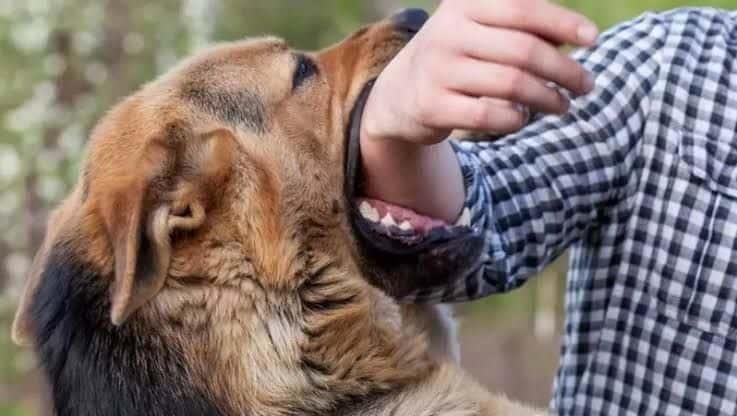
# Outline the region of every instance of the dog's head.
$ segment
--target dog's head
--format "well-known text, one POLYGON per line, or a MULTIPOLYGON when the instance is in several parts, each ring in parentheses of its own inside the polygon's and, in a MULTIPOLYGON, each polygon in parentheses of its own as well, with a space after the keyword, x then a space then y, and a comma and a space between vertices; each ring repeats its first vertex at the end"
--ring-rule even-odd
POLYGON ((377 222, 356 214, 355 187, 360 186, 355 135, 359 109, 373 79, 427 18, 415 10, 362 29, 339 44, 317 53, 295 52, 279 39, 265 38, 221 45, 196 55, 116 106, 94 129, 77 186, 50 218, 46 239, 35 260, 14 325, 14 340, 27 344, 34 335, 33 297, 54 262, 71 259, 97 271, 98 285, 105 288, 109 320, 117 327, 145 308, 152 315, 180 314, 185 307, 208 303, 207 308, 223 308, 218 302, 234 291, 291 292, 340 259, 350 259, 357 271, 399 296, 414 286, 437 284, 442 278, 459 272, 478 240, 471 235, 450 239, 447 231, 428 233, 406 247, 382 240, 387 231, 377 228, 377 222))

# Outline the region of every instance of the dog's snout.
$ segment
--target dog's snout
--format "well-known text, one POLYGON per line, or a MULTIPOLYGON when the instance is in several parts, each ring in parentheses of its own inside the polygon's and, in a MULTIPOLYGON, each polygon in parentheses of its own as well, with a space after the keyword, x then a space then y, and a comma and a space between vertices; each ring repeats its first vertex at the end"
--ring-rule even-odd
POLYGON ((397 29, 412 34, 417 33, 428 19, 429 15, 425 10, 417 8, 409 8, 401 11, 392 16, 391 20, 397 29))

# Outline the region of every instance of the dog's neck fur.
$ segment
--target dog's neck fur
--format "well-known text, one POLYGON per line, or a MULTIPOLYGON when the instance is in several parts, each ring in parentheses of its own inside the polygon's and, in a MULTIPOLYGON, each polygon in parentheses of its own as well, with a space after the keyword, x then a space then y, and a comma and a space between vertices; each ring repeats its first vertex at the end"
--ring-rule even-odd
MULTIPOLYGON (((57 415, 203 415, 258 414, 260 409, 269 414, 330 414, 360 403, 379 401, 382 396, 424 377, 435 368, 426 352, 426 343, 422 336, 385 317, 371 316, 378 309, 391 310, 393 303, 356 279, 345 278, 346 270, 329 270, 301 288, 291 301, 285 298, 283 303, 266 298, 250 307, 262 309, 232 318, 232 322, 213 321, 198 329, 202 336, 195 338, 170 336, 182 322, 154 322, 141 313, 120 327, 113 326, 109 320, 108 281, 91 266, 74 262, 80 257, 61 244, 53 249, 33 303, 33 313, 36 324, 36 345, 41 364, 49 379, 57 415), (223 352, 224 345, 233 346, 229 354, 223 352), (386 371, 377 371, 376 365, 385 365, 386 371), (387 302, 377 309, 375 302, 387 302)), ((195 333, 191 328, 178 328, 186 334, 195 333)))
POLYGON ((32 305, 35 322, 36 347, 41 364, 50 382, 56 416, 114 415, 224 415, 224 409, 219 409, 208 397, 207 393, 194 385, 176 345, 157 335, 155 329, 147 330, 140 321, 115 328, 109 321, 109 306, 106 284, 88 265, 75 263, 75 257, 68 247, 58 246, 51 251, 48 263, 32 305))
POLYGON ((242 289, 237 293, 252 293, 233 302, 245 309, 234 314, 235 320, 222 316, 216 318, 208 335, 210 349, 191 365, 207 365, 212 378, 207 381, 220 401, 234 405, 239 415, 246 410, 253 414, 345 415, 344 409, 351 406, 364 408, 363 404, 377 402, 382 397, 426 377, 435 368, 426 351, 426 342, 419 329, 401 326, 398 306, 355 275, 355 267, 330 264, 296 289, 287 293, 259 286, 256 291, 242 289), (384 312, 382 316, 373 316, 380 311, 384 312))

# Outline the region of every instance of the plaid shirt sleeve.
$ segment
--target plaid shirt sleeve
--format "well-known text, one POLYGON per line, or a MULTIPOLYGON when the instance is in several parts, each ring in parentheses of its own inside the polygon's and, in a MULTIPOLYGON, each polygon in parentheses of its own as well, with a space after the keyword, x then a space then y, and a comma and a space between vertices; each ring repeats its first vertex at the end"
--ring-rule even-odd
POLYGON ((564 117, 550 116, 538 119, 518 133, 494 141, 482 142, 460 141, 453 144, 464 175, 466 188, 465 215, 471 214, 472 224, 486 234, 486 248, 478 268, 468 275, 458 277, 447 287, 425 288, 409 297, 412 302, 451 302, 468 300, 516 288, 562 253, 571 244, 610 215, 607 208, 628 195, 633 179, 630 174, 638 160, 642 130, 650 105, 649 95, 661 74, 658 50, 662 47, 665 30, 657 15, 649 14, 602 35, 598 45, 590 49, 577 52, 575 57, 596 76, 596 89, 587 96, 573 100, 571 110, 564 117))

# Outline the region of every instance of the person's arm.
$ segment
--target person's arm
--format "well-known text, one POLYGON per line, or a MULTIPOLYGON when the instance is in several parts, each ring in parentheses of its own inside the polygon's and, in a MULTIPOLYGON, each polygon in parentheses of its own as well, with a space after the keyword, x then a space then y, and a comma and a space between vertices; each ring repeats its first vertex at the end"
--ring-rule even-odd
MULTIPOLYGON (((515 288, 550 262, 593 227, 615 213, 609 209, 625 197, 637 182, 635 166, 639 154, 644 122, 649 110, 649 97, 659 79, 659 55, 666 33, 657 15, 647 15, 635 21, 618 26, 604 35, 597 46, 577 54, 577 58, 596 75, 597 87, 592 94, 573 100, 571 110, 562 117, 550 116, 538 120, 521 131, 494 142, 461 142, 451 144, 463 175, 464 206, 470 213, 473 226, 483 229, 487 236, 487 247, 477 269, 470 275, 457 277, 452 282, 453 287, 418 288, 418 300, 443 301, 465 300, 515 288)), ((425 182, 427 189, 439 185, 425 182)))
POLYGON ((526 123, 527 108, 537 112, 563 114, 568 108, 568 98, 547 85, 553 83, 575 94, 588 93, 594 85, 591 75, 565 53, 557 49, 560 44, 587 46, 594 42, 598 33, 595 25, 581 15, 545 0, 444 0, 418 33, 379 76, 369 97, 363 116, 361 142, 364 166, 365 194, 417 209, 422 213, 449 221, 458 215, 463 199, 463 185, 459 169, 449 143, 443 140, 452 129, 462 128, 502 133, 516 131, 526 123))

